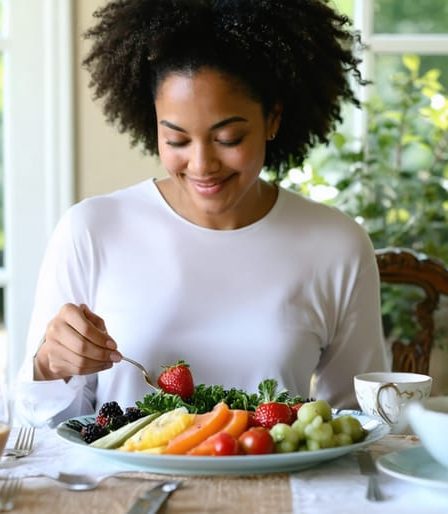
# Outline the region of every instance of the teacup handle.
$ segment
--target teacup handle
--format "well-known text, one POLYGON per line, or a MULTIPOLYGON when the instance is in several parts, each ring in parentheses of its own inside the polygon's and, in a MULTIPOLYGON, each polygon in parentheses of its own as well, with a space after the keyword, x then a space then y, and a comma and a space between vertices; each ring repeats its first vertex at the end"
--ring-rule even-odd
POLYGON ((390 419, 391 418, 387 415, 382 406, 380 397, 383 390, 390 388, 394 389, 398 396, 401 396, 400 390, 398 388, 395 383, 387 383, 380 386, 377 392, 376 399, 376 404, 377 410, 379 414, 384 421, 390 425, 394 425, 394 421, 390 419))

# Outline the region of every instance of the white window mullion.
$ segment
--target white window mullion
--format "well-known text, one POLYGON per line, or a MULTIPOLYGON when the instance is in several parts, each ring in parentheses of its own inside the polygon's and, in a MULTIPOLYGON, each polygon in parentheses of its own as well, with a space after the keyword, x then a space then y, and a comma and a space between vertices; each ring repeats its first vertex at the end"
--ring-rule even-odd
POLYGON ((45 118, 44 125, 45 149, 44 161, 46 192, 47 201, 45 206, 47 210, 46 216, 47 236, 51 233, 61 215, 73 201, 74 197, 74 116, 73 99, 74 95, 73 62, 74 47, 72 30, 73 24, 71 4, 69 0, 65 2, 65 7, 61 8, 61 0, 45 0, 45 11, 54 15, 44 19, 44 74, 45 87, 44 91, 46 108, 44 114, 45 118))
MULTIPOLYGON (((370 45, 373 32, 373 0, 356 0, 354 7, 354 24, 356 29, 360 31, 363 44, 367 46, 362 55, 362 62, 360 66, 360 70, 363 78, 367 80, 372 80, 374 61, 370 45)), ((355 110, 354 117, 354 132, 356 136, 362 139, 366 138, 367 128, 367 114, 363 108, 362 110, 355 110)), ((363 102, 367 101, 370 93, 369 86, 359 88, 358 98, 363 102)))
POLYGON ((5 312, 8 335, 9 358, 8 373, 13 378, 23 358, 26 339, 38 270, 49 234, 58 218, 71 202, 73 197, 73 141, 72 68, 73 56, 70 34, 72 23, 72 0, 12 0, 9 4, 9 31, 5 59, 5 96, 4 100, 5 132, 5 253, 6 291, 5 312))

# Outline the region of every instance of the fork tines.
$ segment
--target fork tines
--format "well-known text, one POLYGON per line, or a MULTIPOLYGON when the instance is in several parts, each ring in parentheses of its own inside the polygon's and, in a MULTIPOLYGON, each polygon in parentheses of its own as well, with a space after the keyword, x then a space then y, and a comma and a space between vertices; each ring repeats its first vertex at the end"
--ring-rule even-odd
POLYGON ((31 451, 33 447, 34 442, 35 428, 33 427, 21 427, 18 434, 15 444, 14 449, 16 450, 31 451))
POLYGON ((30 454, 33 449, 35 432, 35 427, 21 427, 17 436, 15 443, 14 448, 5 448, 3 452, 3 456, 17 458, 24 457, 30 454))
POLYGON ((0 489, 0 510, 10 510, 14 507, 13 500, 20 490, 22 485, 22 478, 12 477, 8 476, 6 479, 2 479, 3 482, 0 489))

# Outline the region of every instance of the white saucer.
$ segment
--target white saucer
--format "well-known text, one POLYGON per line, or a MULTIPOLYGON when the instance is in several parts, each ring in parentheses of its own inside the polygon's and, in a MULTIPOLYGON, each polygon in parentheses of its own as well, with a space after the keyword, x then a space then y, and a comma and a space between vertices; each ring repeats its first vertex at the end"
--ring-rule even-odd
POLYGON ((417 446, 400 451, 389 453, 378 458, 377 463, 378 468, 385 473, 397 478, 427 486, 442 488, 448 488, 448 469, 437 462, 430 456, 423 446, 417 446))

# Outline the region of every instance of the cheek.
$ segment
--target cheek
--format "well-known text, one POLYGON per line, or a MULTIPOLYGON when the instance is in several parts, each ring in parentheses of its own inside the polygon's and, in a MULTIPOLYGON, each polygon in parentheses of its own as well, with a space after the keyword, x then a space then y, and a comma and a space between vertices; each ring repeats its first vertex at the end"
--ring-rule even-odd
POLYGON ((166 171, 170 173, 174 173, 179 171, 185 168, 185 160, 179 152, 174 152, 170 149, 163 149, 159 148, 159 157, 162 164, 166 171))
POLYGON ((248 150, 239 154, 235 155, 232 163, 235 168, 239 169, 248 173, 253 173, 258 174, 260 170, 264 163, 264 148, 259 146, 255 148, 247 149, 248 150))

